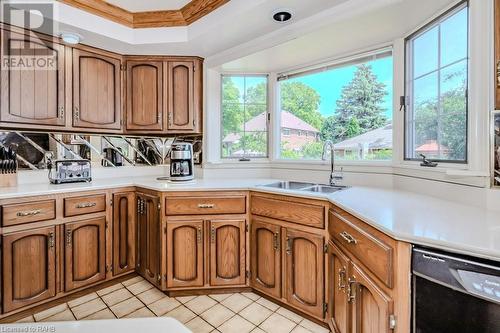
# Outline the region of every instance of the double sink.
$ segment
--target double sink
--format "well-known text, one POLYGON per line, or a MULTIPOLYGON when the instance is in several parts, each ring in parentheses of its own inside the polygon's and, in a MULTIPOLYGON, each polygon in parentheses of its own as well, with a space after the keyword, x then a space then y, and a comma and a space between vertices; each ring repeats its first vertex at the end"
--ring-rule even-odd
POLYGON ((343 190, 347 188, 346 186, 334 186, 318 184, 304 182, 286 181, 281 181, 273 183, 262 185, 264 187, 299 191, 321 193, 332 193, 343 190))

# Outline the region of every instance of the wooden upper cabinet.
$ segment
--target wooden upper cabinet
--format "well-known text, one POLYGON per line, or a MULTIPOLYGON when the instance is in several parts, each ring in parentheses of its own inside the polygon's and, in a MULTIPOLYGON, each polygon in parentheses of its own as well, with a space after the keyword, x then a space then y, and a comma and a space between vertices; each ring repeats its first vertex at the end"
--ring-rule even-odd
POLYGON ((0 59, 3 64, 10 61, 11 64, 17 63, 1 70, 0 111, 0 121, 4 123, 12 123, 32 125, 64 126, 66 122, 64 106, 65 100, 65 47, 48 39, 41 39, 33 34, 28 35, 1 29, 1 38, 0 59), (39 59, 34 63, 30 63, 22 68, 19 64, 22 60, 25 63, 33 61, 33 59, 39 59))
POLYGON ((349 266, 350 262, 348 257, 336 246, 330 242, 328 246, 328 275, 329 279, 328 304, 328 323, 332 331, 338 333, 350 333, 349 318, 348 320, 349 310, 349 305, 347 297, 347 288, 349 273, 349 266))
POLYGON ((281 298, 281 248, 280 244, 281 240, 281 226, 274 224, 265 222, 256 218, 252 218, 251 225, 250 245, 251 253, 251 275, 250 283, 252 287, 273 297, 281 298))
POLYGON ((55 237, 56 231, 54 226, 40 228, 27 231, 8 234, 2 237, 3 284, 2 288, 3 300, 3 309, 5 313, 49 298, 55 296, 56 292, 56 242, 55 237))
POLYGON ((106 271, 105 252, 106 254, 105 237, 106 221, 104 216, 92 219, 67 223, 64 225, 65 259, 65 290, 68 291, 88 285, 105 279, 106 271))
POLYGON ((76 127, 102 129, 114 129, 119 130, 121 126, 121 59, 81 50, 77 49, 73 49, 73 126, 76 127))
POLYGON ((246 220, 209 220, 209 226, 210 234, 208 238, 210 243, 210 285, 214 286, 235 285, 244 285, 246 280, 245 257, 245 236, 246 220))
POLYGON ((166 256, 167 260, 167 287, 171 288, 180 287, 198 287, 203 286, 204 282, 203 275, 204 271, 203 230, 203 220, 179 221, 169 220, 167 222, 167 252, 166 256))
POLYGON ((135 197, 134 192, 127 192, 123 193, 117 193, 113 195, 113 256, 113 275, 117 275, 135 269, 136 233, 135 197))
POLYGON ((157 196, 141 193, 137 194, 137 230, 138 246, 137 251, 138 269, 138 273, 155 285, 159 285, 161 281, 160 268, 160 250, 161 245, 160 232, 161 228, 160 221, 160 200, 157 196))
POLYGON ((283 237, 286 246, 285 251, 286 258, 285 260, 286 284, 285 297, 288 303, 318 318, 323 318, 324 314, 323 306, 324 300, 324 242, 322 236, 300 231, 287 228, 286 233, 283 237))
POLYGON ((164 129, 163 120, 164 115, 163 110, 163 62, 159 61, 127 61, 126 65, 127 69, 127 86, 126 97, 127 101, 126 124, 126 129, 130 131, 161 131, 164 129))
POLYGON ((377 285, 365 272, 353 264, 351 275, 348 281, 348 297, 352 298, 351 312, 350 317, 352 330, 349 332, 360 333, 387 333, 392 332, 389 319, 393 309, 393 302, 377 285))
POLYGON ((195 130, 196 124, 195 116, 194 77, 195 64, 191 61, 180 61, 176 62, 168 62, 167 71, 168 82, 167 89, 167 102, 168 106, 167 110, 168 114, 167 130, 170 131, 190 132, 195 130))

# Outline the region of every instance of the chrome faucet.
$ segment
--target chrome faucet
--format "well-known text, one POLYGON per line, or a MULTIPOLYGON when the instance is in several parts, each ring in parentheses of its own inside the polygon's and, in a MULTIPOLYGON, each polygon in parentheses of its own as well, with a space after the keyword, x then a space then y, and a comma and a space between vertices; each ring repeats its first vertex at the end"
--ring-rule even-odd
POLYGON ((326 161, 327 151, 329 149, 330 149, 331 159, 331 170, 329 182, 331 186, 340 186, 343 179, 342 171, 338 173, 335 172, 335 155, 334 157, 335 150, 333 142, 330 140, 326 140, 324 143, 323 147, 322 160, 326 161))

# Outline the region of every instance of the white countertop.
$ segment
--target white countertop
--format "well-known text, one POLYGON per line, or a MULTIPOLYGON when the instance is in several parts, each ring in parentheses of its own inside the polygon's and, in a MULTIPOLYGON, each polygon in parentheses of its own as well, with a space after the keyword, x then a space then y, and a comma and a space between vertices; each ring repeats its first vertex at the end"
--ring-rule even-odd
POLYGON ((277 181, 272 179, 200 179, 186 183, 175 183, 167 181, 159 181, 154 177, 131 178, 114 178, 95 180, 91 183, 83 183, 56 185, 44 184, 27 184, 12 188, 0 188, 0 199, 77 191, 95 190, 131 186, 136 186, 158 191, 235 190, 252 190, 271 193, 276 193, 327 200, 394 238, 415 244, 424 245, 451 251, 500 261, 500 212, 491 211, 478 207, 460 204, 455 202, 405 191, 363 187, 354 187, 331 194, 324 194, 262 187, 261 185, 277 181))

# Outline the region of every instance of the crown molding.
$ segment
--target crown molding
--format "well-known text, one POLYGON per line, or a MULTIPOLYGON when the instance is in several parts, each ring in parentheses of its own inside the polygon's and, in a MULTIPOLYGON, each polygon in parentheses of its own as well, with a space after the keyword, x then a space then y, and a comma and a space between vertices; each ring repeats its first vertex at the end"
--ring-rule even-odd
POLYGON ((153 28, 166 27, 187 26, 200 19, 230 1, 231 0, 193 0, 180 9, 176 10, 147 11, 145 12, 131 12, 102 0, 58 0, 59 2, 79 9, 112 21, 126 26, 132 28, 153 28))

